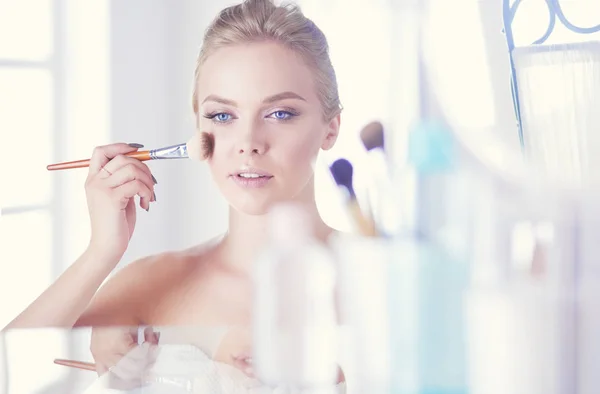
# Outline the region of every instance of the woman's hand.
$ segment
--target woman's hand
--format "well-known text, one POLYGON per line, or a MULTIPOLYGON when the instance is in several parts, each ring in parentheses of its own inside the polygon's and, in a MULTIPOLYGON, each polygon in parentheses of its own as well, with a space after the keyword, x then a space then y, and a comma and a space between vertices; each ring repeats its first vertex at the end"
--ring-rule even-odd
POLYGON ((143 145, 118 143, 95 148, 90 161, 89 170, 85 185, 86 195, 92 230, 89 249, 96 255, 106 258, 116 265, 124 253, 135 228, 136 218, 135 196, 140 196, 140 206, 148 212, 151 202, 157 200, 153 189, 156 182, 148 166, 139 160, 123 155, 136 150, 143 145))
POLYGON ((138 341, 137 327, 126 328, 118 327, 98 327, 92 329, 92 333, 90 350, 95 361, 98 375, 103 376, 108 373, 108 384, 110 388, 121 389, 131 389, 143 385, 143 377, 155 362, 158 352, 159 333, 154 332, 150 326, 144 330, 144 342, 139 346, 138 341))

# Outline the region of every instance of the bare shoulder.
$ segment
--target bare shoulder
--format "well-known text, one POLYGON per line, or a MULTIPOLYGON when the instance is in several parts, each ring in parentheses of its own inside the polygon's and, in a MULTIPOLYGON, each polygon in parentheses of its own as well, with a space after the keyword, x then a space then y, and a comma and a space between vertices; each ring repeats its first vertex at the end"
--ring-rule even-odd
POLYGON ((182 270, 197 269, 198 266, 209 261, 219 243, 219 238, 217 237, 201 244, 182 250, 165 252, 155 255, 148 256, 133 262, 129 264, 114 275, 113 280, 123 281, 129 283, 133 283, 142 286, 153 280, 164 281, 166 275, 168 276, 180 274, 182 270))
POLYGON ((220 243, 222 236, 217 236, 207 241, 195 246, 182 250, 165 252, 155 255, 148 256, 133 262, 129 264, 114 275, 113 280, 136 284, 140 286, 150 285, 149 281, 165 281, 165 276, 179 275, 182 270, 197 269, 198 266, 211 260, 211 257, 220 243))
POLYGON ((172 286, 194 270, 198 270, 209 261, 221 238, 217 237, 196 246, 178 251, 170 251, 144 257, 128 264, 113 274, 101 287, 84 313, 77 322, 75 326, 106 325, 136 325, 143 324, 144 319, 142 315, 149 305, 167 291, 172 286))

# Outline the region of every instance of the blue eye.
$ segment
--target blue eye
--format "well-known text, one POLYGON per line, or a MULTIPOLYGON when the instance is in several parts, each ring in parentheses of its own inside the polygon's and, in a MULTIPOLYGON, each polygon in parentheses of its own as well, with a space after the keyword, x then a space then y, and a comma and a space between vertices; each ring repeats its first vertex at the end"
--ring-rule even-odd
POLYGON ((216 123, 226 123, 230 122, 233 118, 233 115, 232 115, 228 113, 212 113, 203 115, 206 118, 211 120, 216 123))
POLYGON ((226 122, 230 120, 231 120, 231 115, 226 113, 220 113, 216 114, 212 117, 215 119, 219 122, 226 122))
POLYGON ((284 111, 280 110, 281 111, 276 111, 271 114, 272 117, 273 115, 275 119, 280 120, 288 120, 294 116, 296 116, 296 115, 288 111, 284 111))

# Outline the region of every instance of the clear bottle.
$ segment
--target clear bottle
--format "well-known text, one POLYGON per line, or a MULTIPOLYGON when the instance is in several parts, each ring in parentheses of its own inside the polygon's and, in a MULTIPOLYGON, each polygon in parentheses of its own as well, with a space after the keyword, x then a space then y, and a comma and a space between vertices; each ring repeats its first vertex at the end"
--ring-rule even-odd
POLYGON ((312 225, 307 214, 298 206, 288 204, 275 207, 270 214, 270 243, 255 265, 255 291, 253 311, 253 351, 254 369, 259 379, 267 385, 311 391, 335 386, 337 374, 337 347, 336 338, 337 324, 335 304, 335 262, 328 249, 313 236, 312 225))

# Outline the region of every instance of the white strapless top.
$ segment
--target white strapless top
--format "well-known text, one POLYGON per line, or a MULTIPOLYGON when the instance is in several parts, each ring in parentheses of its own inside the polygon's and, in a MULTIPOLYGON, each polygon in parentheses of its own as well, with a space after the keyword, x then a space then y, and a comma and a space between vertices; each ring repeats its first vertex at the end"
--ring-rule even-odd
MULTIPOLYGON (((111 388, 110 373, 101 376, 84 394, 132 393, 139 394, 181 394, 186 393, 219 394, 295 394, 301 392, 292 389, 266 386, 256 379, 250 377, 231 365, 214 361, 198 346, 191 344, 160 344, 156 358, 152 367, 143 374, 144 386, 129 390, 111 388)), ((310 392, 317 394, 346 394, 346 383, 341 383, 328 388, 310 392)), ((141 345, 138 350, 143 353, 145 345, 141 345)), ((127 363, 128 354, 120 363, 127 363)), ((161 331, 160 343, 163 341, 163 331, 161 331)), ((130 357, 139 357, 139 353, 130 357)))

